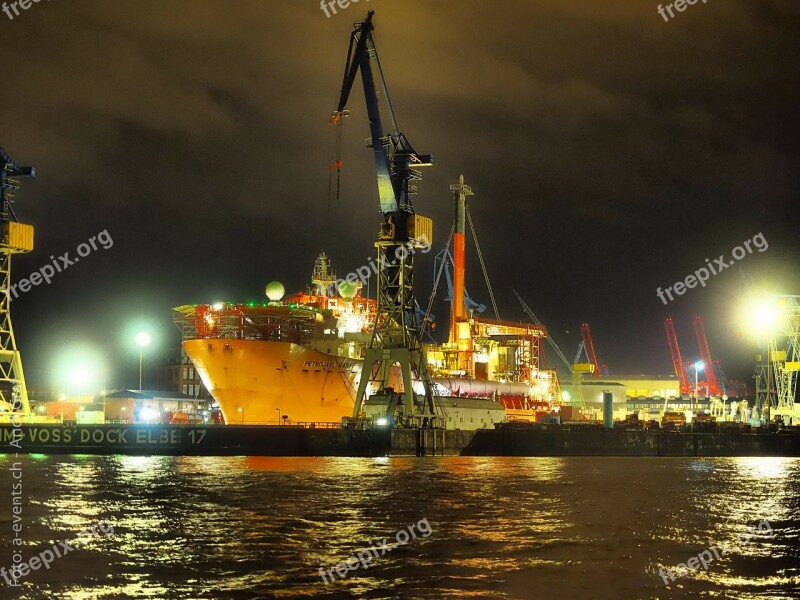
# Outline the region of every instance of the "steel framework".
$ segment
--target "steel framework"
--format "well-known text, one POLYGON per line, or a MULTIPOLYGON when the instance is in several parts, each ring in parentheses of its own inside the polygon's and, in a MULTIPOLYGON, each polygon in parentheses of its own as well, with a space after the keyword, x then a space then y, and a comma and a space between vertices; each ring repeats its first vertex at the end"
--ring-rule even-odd
POLYGON ((0 242, 0 282, 2 289, 0 296, 0 410, 27 415, 30 409, 21 357, 16 344, 10 312, 11 296, 11 258, 13 254, 28 252, 32 249, 32 228, 30 228, 30 245, 14 239, 18 223, 12 205, 15 192, 19 186, 18 177, 35 177, 35 167, 20 167, 4 150, 0 147, 0 224, 2 228, 2 238, 0 242))

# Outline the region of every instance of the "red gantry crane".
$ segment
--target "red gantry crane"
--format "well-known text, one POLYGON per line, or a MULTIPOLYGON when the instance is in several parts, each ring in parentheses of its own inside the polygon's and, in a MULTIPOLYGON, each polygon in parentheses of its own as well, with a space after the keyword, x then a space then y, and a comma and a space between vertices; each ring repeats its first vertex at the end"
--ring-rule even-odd
POLYGON ((702 318, 698 316, 694 321, 694 329, 697 342, 704 368, 707 389, 709 396, 720 396, 720 391, 716 375, 714 362, 712 360, 702 318))
POLYGON ((665 330, 675 374, 680 380, 680 394, 691 394, 691 388, 679 345, 672 317, 665 320, 665 330))
POLYGON ((606 373, 607 370, 603 364, 603 369, 601 369, 596 353, 590 328, 588 323, 582 323, 581 328, 582 344, 589 362, 594 365, 594 376, 600 376, 606 373))

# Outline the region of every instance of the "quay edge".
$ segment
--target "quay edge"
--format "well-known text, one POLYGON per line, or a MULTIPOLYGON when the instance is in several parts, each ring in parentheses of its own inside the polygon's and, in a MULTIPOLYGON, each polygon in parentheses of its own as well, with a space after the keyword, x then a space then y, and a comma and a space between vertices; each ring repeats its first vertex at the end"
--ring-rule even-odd
POLYGON ((465 430, 304 428, 290 426, 118 425, 0 424, 0 454, 176 455, 199 456, 343 456, 360 457, 393 456, 665 456, 688 457, 761 456, 800 457, 800 430, 785 430, 773 433, 744 433, 735 431, 720 433, 694 433, 549 429, 533 430, 465 430))

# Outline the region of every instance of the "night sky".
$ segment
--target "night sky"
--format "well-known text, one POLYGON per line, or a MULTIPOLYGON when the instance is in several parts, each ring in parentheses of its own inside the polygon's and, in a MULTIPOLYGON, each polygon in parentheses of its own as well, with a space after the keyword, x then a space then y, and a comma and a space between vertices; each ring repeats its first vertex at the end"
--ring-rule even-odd
MULTIPOLYGON (((426 170, 414 206, 434 220, 436 248, 445 242, 453 218, 449 187, 462 172, 474 191, 471 209, 503 319, 524 317, 511 289, 519 290, 571 359, 577 347, 580 322, 591 323, 599 358, 615 373, 670 373, 671 366, 663 328, 664 317, 674 316, 686 360, 697 359, 690 319, 703 315, 712 351, 731 375, 749 378, 756 348, 743 333, 736 315, 745 280, 774 292, 800 293, 797 243, 800 145, 798 70, 800 7, 795 0, 701 1, 665 23, 654 1, 538 1, 364 0, 327 18, 315 0, 113 0, 59 0, 34 4, 12 20, 0 12, 0 49, 4 61, 0 144, 18 163, 36 165, 39 176, 25 182, 15 207, 19 220, 36 225, 37 250, 14 260, 15 281, 107 229, 114 247, 96 252, 12 302, 14 323, 29 385, 64 385, 56 365, 95 351, 109 366, 108 387, 136 387, 137 358, 132 331, 149 323, 158 339, 145 368, 152 374, 158 348, 178 344, 178 331, 171 323, 171 307, 184 303, 261 300, 267 282, 280 279, 290 292, 306 286, 316 254, 326 249, 342 276, 371 257, 380 219, 372 155, 363 145, 369 135, 360 80, 356 82, 343 132, 341 196, 329 202, 328 169, 334 137, 327 120, 336 106, 352 23, 375 9, 375 38, 401 129, 419 152, 433 154, 435 166, 426 170), (760 232, 770 245, 665 306, 655 294, 760 232)), ((490 305, 470 240, 467 285, 472 297, 490 305)), ((426 305, 433 267, 432 253, 419 260, 419 299, 426 305)), ((448 310, 442 299, 434 309, 444 330, 448 310)))

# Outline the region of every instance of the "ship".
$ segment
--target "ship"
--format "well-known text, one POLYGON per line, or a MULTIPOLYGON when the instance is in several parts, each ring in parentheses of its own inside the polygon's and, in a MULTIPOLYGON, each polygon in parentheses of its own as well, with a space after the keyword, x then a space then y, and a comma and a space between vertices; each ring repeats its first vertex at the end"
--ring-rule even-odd
POLYGON ((353 414, 355 391, 365 348, 369 342, 377 308, 376 301, 363 296, 361 288, 337 281, 328 256, 323 252, 316 258, 309 289, 285 298, 283 284, 272 282, 266 289, 268 302, 194 304, 173 308, 173 320, 182 332, 182 344, 204 384, 218 405, 227 424, 306 424, 338 426, 344 416, 353 414))
MULTIPOLYGON (((298 425, 310 427, 337 427, 352 416, 365 353, 371 339, 377 308, 376 301, 363 295, 363 286, 338 279, 325 252, 316 257, 308 289, 286 297, 283 285, 274 281, 266 287, 267 302, 195 304, 174 307, 172 319, 182 332, 182 345, 207 389, 218 404, 226 425, 298 425)), ((451 333, 447 342, 424 344, 435 395, 450 429, 486 428, 504 420, 533 421, 552 411, 560 394, 555 370, 541 368, 546 330, 540 325, 491 319, 472 314, 462 323, 453 321, 463 334, 451 333)), ((390 386, 397 391, 404 390, 400 371, 390 374, 390 386)), ((371 389, 370 396, 381 390, 371 389)))

